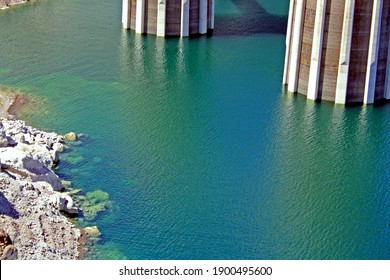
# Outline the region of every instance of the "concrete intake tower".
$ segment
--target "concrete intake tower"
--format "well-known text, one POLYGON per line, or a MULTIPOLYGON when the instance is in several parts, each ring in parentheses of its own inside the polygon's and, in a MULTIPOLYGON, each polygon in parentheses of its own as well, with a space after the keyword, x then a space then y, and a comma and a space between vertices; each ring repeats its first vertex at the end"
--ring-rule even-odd
POLYGON ((290 7, 287 31, 285 65, 284 70, 283 83, 288 85, 287 89, 291 92, 296 92, 306 95, 308 99, 317 100, 326 100, 341 104, 352 103, 363 103, 368 104, 383 100, 390 99, 390 40, 389 36, 390 24, 390 0, 290 0, 290 7))
POLYGON ((214 28, 214 0, 123 0, 122 24, 125 29, 131 29, 141 34, 145 33, 152 34, 163 37, 168 36, 179 36, 184 37, 192 35, 206 34, 214 28))

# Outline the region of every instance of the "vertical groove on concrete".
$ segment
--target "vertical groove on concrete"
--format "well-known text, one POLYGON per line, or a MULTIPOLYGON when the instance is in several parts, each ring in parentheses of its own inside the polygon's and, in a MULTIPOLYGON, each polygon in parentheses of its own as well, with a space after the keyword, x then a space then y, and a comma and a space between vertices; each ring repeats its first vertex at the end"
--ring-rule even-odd
POLYGON ((317 99, 334 102, 336 90, 340 56, 340 48, 342 36, 342 31, 344 16, 345 0, 327 0, 323 39, 323 46, 322 50, 319 83, 317 97, 317 99))
POLYGON ((386 74, 385 89, 385 94, 384 94, 386 99, 390 99, 390 35, 389 37, 388 47, 387 64, 386 74))
POLYGON ((288 84, 288 80, 290 61, 291 53, 292 35, 292 31, 295 13, 295 10, 296 0, 290 0, 289 12, 287 29, 286 40, 286 50, 284 68, 283 80, 283 84, 288 84))
POLYGON ((138 0, 128 0, 131 1, 131 6, 130 13, 131 17, 130 22, 130 28, 133 30, 135 30, 136 22, 136 1, 138 0))
POLYGON ((381 0, 374 0, 373 7, 371 26, 369 47, 367 65, 366 79, 365 83, 364 96, 363 102, 366 104, 370 104, 374 102, 375 93, 376 85, 376 79, 378 59, 380 42, 379 42, 381 30, 383 1, 381 0))
POLYGON ((177 36, 181 34, 181 24, 182 6, 181 1, 173 0, 166 0, 166 36, 177 36))
POLYGON ((157 36, 162 37, 166 36, 165 35, 166 21, 166 0, 156 0, 154 1, 158 1, 157 14, 157 36))
POLYGON ((181 6, 182 4, 181 11, 181 31, 180 35, 181 37, 185 37, 189 36, 189 16, 190 0, 181 0, 181 6))
POLYGON ((303 15, 305 7, 305 0, 297 0, 295 12, 295 18, 292 31, 292 35, 291 54, 288 79, 288 91, 293 92, 297 92, 298 82, 299 66, 302 34, 303 24, 303 15))
POLYGON ((306 0, 306 4, 304 10, 302 34, 300 56, 299 60, 298 81, 298 85, 297 92, 307 96, 310 70, 310 62, 312 51, 313 38, 315 19, 317 0, 306 0))
POLYGON ((144 14, 145 18, 144 19, 144 32, 150 34, 157 34, 157 21, 158 5, 158 1, 154 0, 144 0, 145 13, 144 14))
POLYGON ((207 32, 207 11, 208 1, 206 0, 200 0, 199 5, 199 34, 206 34, 207 32))
POLYGON ((375 100, 380 100, 386 98, 385 90, 386 78, 387 67, 388 53, 390 26, 390 9, 389 11, 390 1, 383 1, 381 29, 379 43, 380 44, 379 49, 378 62, 377 66, 376 83, 375 96, 375 100))
POLYGON ((354 16, 355 0, 346 0, 345 7, 342 36, 341 42, 340 57, 338 73, 337 81, 337 85, 335 99, 335 103, 340 104, 345 104, 346 102, 348 81, 348 77, 352 39, 353 24, 354 16))
POLYGON ((199 1, 201 0, 191 0, 190 2, 190 6, 189 27, 189 35, 199 34, 199 1))
POLYGON ((210 19, 210 24, 209 29, 214 29, 214 19, 215 11, 214 0, 209 0, 210 4, 210 11, 209 15, 210 19))
POLYGON ((310 69, 308 89, 307 98, 312 100, 316 100, 317 98, 319 82, 321 61, 323 44, 324 27, 326 14, 326 4, 327 0, 318 0, 317 3, 313 39, 311 60, 310 65, 310 69))
POLYGON ((348 81, 346 103, 363 103, 366 80, 368 55, 369 51, 370 37, 373 7, 373 0, 355 0, 355 7, 351 49, 350 60, 350 65, 348 75, 348 81))

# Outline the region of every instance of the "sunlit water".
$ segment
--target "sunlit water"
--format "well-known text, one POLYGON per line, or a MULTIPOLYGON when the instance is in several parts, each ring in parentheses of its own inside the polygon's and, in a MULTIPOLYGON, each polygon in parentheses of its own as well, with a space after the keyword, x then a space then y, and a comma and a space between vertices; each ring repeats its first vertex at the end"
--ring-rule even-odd
POLYGON ((100 227, 103 237, 88 258, 114 259, 390 259, 390 253, 390 125, 390 105, 346 107, 325 103, 314 103, 302 97, 283 92, 281 84, 283 68, 288 1, 234 1, 216 0, 216 29, 213 36, 189 39, 163 39, 152 36, 140 36, 120 28, 121 1, 85 0, 44 0, 0 12, 0 84, 20 90, 38 99, 31 111, 19 114, 31 125, 60 133, 74 131, 87 135, 82 143, 74 146, 64 155, 58 171, 62 178, 73 181, 75 186, 87 191, 99 189, 109 193, 113 207, 89 224, 100 227))

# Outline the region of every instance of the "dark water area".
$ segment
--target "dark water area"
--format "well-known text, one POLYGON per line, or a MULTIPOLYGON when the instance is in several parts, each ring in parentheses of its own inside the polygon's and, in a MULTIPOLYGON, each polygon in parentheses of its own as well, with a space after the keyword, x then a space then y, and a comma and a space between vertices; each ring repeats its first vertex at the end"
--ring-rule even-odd
MULTIPOLYGON (((271 8, 271 12, 264 7, 263 6, 266 1, 246 0, 248 1, 234 0, 230 1, 240 13, 216 15, 215 20, 217 24, 213 33, 214 36, 252 36, 266 33, 273 34, 285 35, 287 27, 287 14, 286 9, 287 5, 287 1, 268 1, 268 7, 271 8), (277 11, 280 13, 286 13, 281 15, 270 13, 273 11, 277 11)), ((218 4, 216 8, 218 11, 218 4)))
POLYGON ((120 28, 121 1, 85 0, 43 0, 0 12, 0 85, 20 90, 39 100, 32 109, 19 114, 30 125, 60 133, 75 131, 85 135, 82 142, 71 147, 62 157, 58 172, 60 176, 86 191, 101 190, 109 194, 111 203, 109 210, 97 216, 89 225, 98 225, 103 237, 87 257, 94 259, 390 259, 390 125, 390 109, 389 105, 344 107, 325 102, 317 103, 283 91, 282 84, 288 1, 216 1, 216 29, 213 36, 187 39, 166 39, 138 35, 120 28))

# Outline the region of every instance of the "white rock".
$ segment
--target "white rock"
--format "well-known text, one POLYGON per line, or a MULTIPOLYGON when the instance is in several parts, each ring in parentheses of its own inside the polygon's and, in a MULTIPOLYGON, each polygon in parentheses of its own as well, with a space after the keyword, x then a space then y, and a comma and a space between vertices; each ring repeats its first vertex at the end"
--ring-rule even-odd
POLYGON ((58 152, 63 149, 64 138, 53 133, 43 132, 25 125, 24 121, 1 119, 0 124, 0 163, 5 172, 0 172, 0 192, 13 207, 6 207, 2 204, 5 215, 0 215, 0 223, 13 237, 13 242, 16 247, 8 247, 6 251, 0 253, 0 259, 76 259, 79 253, 77 249, 80 231, 60 214, 60 210, 76 216, 79 212, 69 194, 56 192, 65 188, 53 169, 53 162, 58 159, 58 152), (61 231, 61 236, 57 235, 61 231))
POLYGON ((61 185, 61 181, 57 175, 53 172, 50 172, 46 174, 37 175, 33 175, 31 176, 31 180, 34 182, 42 182, 40 181, 46 182, 50 184, 54 191, 62 191, 64 188, 62 184, 61 185))
POLYGON ((9 144, 7 137, 4 137, 0 136, 0 148, 7 147, 9 144))
POLYGON ((8 139, 6 138, 6 134, 5 129, 2 123, 0 121, 0 147, 7 147, 9 143, 8 144, 8 139))
POLYGON ((87 227, 82 230, 89 236, 100 236, 101 234, 101 233, 98 228, 97 226, 89 226, 91 227, 87 227))
POLYGON ((69 214, 78 214, 79 210, 74 204, 73 200, 69 195, 65 194, 60 194, 59 200, 60 210, 65 212, 69 214))
POLYGON ((61 143, 56 142, 56 143, 53 144, 52 147, 53 150, 59 152, 63 152, 64 150, 64 145, 61 143))

